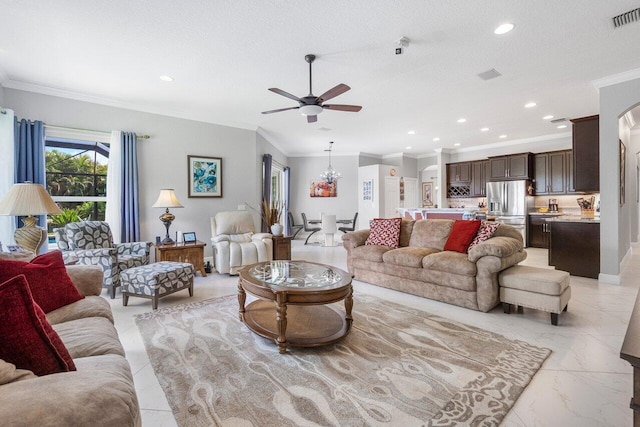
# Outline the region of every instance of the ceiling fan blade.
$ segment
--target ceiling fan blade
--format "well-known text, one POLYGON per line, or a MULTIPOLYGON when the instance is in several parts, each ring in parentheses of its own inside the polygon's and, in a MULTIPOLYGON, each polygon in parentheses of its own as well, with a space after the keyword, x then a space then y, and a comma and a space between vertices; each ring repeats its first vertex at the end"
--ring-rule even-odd
POLYGON ((262 112, 262 114, 268 114, 285 111, 290 110, 297 109, 300 107, 294 107, 284 108, 272 110, 262 112))
POLYGON ((311 116, 307 116, 307 121, 308 123, 312 123, 317 122, 317 115, 309 115, 311 116))
POLYGON ((343 111, 354 112, 359 112, 362 108, 362 106, 350 105, 330 104, 332 105, 323 105, 323 108, 326 109, 343 111))
POLYGON ((301 100, 297 97, 296 96, 277 88, 269 88, 268 90, 280 95, 291 99, 296 101, 301 102, 301 100))
POLYGON ((338 84, 338 85, 331 89, 330 89, 323 94, 318 97, 319 102, 323 102, 333 98, 351 89, 350 88, 349 86, 345 84, 338 84))

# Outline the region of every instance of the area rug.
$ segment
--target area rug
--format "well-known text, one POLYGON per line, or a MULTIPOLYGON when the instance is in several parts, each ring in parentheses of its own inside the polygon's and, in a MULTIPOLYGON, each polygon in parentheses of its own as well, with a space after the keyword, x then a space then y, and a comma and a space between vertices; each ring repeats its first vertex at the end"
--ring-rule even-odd
POLYGON ((353 324, 350 334, 338 344, 311 349, 289 348, 286 354, 279 354, 274 342, 256 335, 239 321, 237 298, 231 296, 166 308, 135 317, 152 364, 179 426, 403 426, 490 426, 499 424, 550 353, 548 349, 540 348, 490 332, 366 295, 355 295, 354 299, 353 324))

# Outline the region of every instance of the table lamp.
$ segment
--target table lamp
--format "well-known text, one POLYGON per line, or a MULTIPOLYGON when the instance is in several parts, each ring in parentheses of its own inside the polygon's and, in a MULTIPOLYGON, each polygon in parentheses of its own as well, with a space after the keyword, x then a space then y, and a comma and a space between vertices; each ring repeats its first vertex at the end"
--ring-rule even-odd
POLYGON ((0 203, 0 215, 20 216, 25 215, 28 217, 22 219, 24 226, 15 230, 14 237, 15 242, 25 250, 32 251, 37 254, 39 249, 47 239, 47 230, 36 226, 37 218, 33 215, 60 214, 61 210, 46 191, 43 185, 25 181, 27 182, 14 184, 4 198, 0 203))
POLYGON ((166 235, 161 244, 175 244, 174 240, 169 236, 169 229, 172 222, 175 218, 173 214, 169 212, 169 208, 184 208, 177 199, 174 192, 174 189, 161 189, 159 196, 157 200, 152 207, 157 208, 166 208, 165 212, 159 217, 166 229, 166 235))

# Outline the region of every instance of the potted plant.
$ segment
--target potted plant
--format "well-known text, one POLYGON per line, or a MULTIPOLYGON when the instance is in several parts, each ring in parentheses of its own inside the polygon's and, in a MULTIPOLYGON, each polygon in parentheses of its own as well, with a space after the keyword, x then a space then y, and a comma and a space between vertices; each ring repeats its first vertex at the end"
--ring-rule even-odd
POLYGON ((244 202, 251 209, 259 213, 263 222, 273 235, 278 236, 282 235, 283 227, 280 222, 284 208, 284 201, 274 200, 270 202, 265 199, 262 199, 260 211, 252 207, 249 203, 244 202))

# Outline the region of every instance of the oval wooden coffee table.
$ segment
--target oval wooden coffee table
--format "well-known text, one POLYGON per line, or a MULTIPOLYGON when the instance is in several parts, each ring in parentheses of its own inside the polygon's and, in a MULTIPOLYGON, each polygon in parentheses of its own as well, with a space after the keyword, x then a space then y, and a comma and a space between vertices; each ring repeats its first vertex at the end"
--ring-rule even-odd
POLYGON ((285 260, 258 263, 244 268, 239 272, 238 295, 240 320, 244 322, 250 330, 263 337, 276 340, 280 353, 285 353, 288 346, 312 347, 326 345, 337 342, 349 333, 352 321, 351 311, 353 306, 351 277, 349 273, 331 266, 304 261, 290 261, 285 260), (344 300, 345 312, 327 305, 344 300), (246 292, 258 298, 245 307, 246 292))

